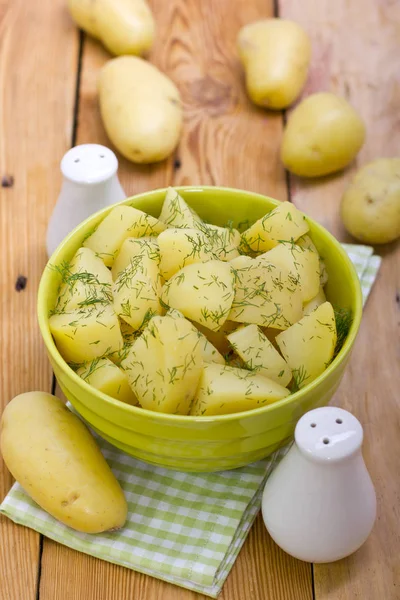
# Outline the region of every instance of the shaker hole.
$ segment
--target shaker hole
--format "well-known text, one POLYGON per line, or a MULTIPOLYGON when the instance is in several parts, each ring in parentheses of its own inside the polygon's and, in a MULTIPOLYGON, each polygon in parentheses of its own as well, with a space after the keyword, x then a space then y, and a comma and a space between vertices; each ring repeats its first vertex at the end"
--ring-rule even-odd
POLYGON ((343 423, 342 419, 338 418, 337 420, 336 418, 336 423, 338 424, 342 424, 343 423))
POLYGON ((99 156, 100 158, 104 158, 105 157, 104 154, 100 154, 99 156))
POLYGON ((316 423, 312 423, 309 425, 313 428, 317 427, 316 426, 316 423))
POLYGON ((326 445, 328 445, 330 441, 329 438, 323 438, 323 443, 326 445))
POLYGON ((80 162, 80 160, 81 159, 77 158, 73 161, 76 163, 80 162))

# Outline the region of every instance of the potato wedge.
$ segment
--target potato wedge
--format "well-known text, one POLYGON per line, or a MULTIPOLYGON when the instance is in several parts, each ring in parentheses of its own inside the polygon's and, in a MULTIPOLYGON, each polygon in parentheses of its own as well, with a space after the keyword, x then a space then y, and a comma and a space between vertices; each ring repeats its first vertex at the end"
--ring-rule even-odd
POLYGON ((207 237, 212 246, 212 250, 216 258, 222 261, 229 261, 239 256, 239 248, 241 241, 241 237, 239 231, 233 228, 221 227, 210 224, 202 224, 197 224, 197 226, 207 237))
POLYGON ((126 358, 122 361, 121 365, 142 407, 149 410, 174 414, 188 414, 194 396, 197 388, 203 365, 202 351, 199 337, 187 320, 167 316, 152 318, 140 337, 133 344, 126 358))
POLYGON ((249 324, 253 324, 278 329, 286 329, 302 317, 302 297, 299 287, 293 286, 288 277, 288 272, 281 268, 265 261, 261 264, 257 259, 252 259, 248 266, 235 270, 235 295, 231 310, 228 316, 229 320, 249 324))
POLYGON ((84 241, 83 246, 92 249, 104 262, 106 266, 112 267, 115 259, 124 241, 128 238, 133 237, 138 238, 157 235, 166 229, 166 225, 162 223, 153 217, 139 210, 129 206, 122 205, 114 208, 101 222, 93 233, 84 241))
POLYGON ((291 202, 282 202, 279 206, 274 209, 257 221, 248 229, 242 233, 241 240, 241 248, 244 253, 252 252, 264 252, 276 246, 280 241, 295 241, 304 234, 308 232, 309 228, 305 217, 291 202))
MULTIPOLYGON (((312 250, 319 255, 318 250, 317 249, 310 236, 307 234, 296 240, 296 245, 297 245, 304 249, 312 250)), ((328 279, 328 275, 325 263, 323 259, 319 256, 320 283, 322 287, 327 283, 328 279)))
POLYGON ((247 411, 270 404, 289 395, 289 391, 280 385, 256 373, 238 368, 213 364, 204 365, 204 367, 198 390, 191 409, 190 414, 196 416, 203 416, 220 415, 247 411))
POLYGON ((230 343, 236 352, 244 362, 247 368, 260 374, 274 381, 284 387, 288 385, 292 378, 291 370, 286 362, 257 325, 252 324, 238 329, 227 336, 230 343))
POLYGON ((166 195, 160 215, 159 220, 166 224, 175 228, 196 228, 196 224, 203 222, 197 214, 184 200, 175 189, 169 187, 166 193, 166 195))
POLYGON ((77 374, 90 385, 96 389, 122 402, 134 405, 138 404, 137 400, 130 386, 125 373, 108 358, 98 358, 91 362, 84 365, 77 370, 77 374))
POLYGON ((180 311, 188 318, 197 322, 214 331, 218 331, 227 319, 231 308, 234 295, 234 272, 228 263, 215 260, 189 265, 179 271, 163 286, 161 298, 163 304, 169 308, 175 308, 180 311))
POLYGON ((158 238, 144 237, 146 238, 127 238, 123 243, 111 269, 112 277, 115 281, 120 273, 129 266, 132 260, 138 256, 143 255, 148 259, 154 262, 152 264, 148 262, 148 269, 153 264, 152 272, 154 272, 154 277, 158 275, 159 271, 160 255, 158 243, 158 238))
POLYGON ((308 315, 325 302, 326 302, 326 298, 323 287, 320 287, 318 292, 315 297, 310 300, 303 305, 303 316, 308 315))
POLYGON ((100 308, 94 307, 84 310, 77 310, 66 313, 54 314, 49 318, 49 327, 60 353, 67 362, 76 363, 83 363, 122 349, 124 342, 120 331, 118 318, 112 306, 107 305, 100 308))
POLYGON ((333 307, 329 302, 325 302, 308 315, 304 316, 300 321, 278 335, 276 339, 282 354, 292 370, 294 380, 297 387, 301 388, 311 382, 325 370, 333 358, 337 339, 336 322, 333 307))
POLYGON ((160 234, 157 238, 160 250, 160 273, 165 280, 170 279, 174 274, 187 265, 212 260, 216 258, 213 253, 212 245, 205 234, 196 229, 170 228, 160 234))

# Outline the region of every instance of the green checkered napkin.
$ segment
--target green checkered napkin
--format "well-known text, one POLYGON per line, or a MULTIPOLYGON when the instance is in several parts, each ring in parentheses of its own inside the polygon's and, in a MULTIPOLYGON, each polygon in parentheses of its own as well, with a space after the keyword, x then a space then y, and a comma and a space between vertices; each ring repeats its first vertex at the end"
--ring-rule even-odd
MULTIPOLYGON (((267 478, 286 450, 282 449, 270 457, 239 469, 215 473, 196 474, 177 472, 149 465, 125 454, 96 436, 99 446, 124 490, 128 502, 129 514, 125 527, 117 532, 96 535, 82 534, 64 526, 38 507, 25 493, 19 484, 15 483, 0 508, 0 512, 19 524, 25 525, 58 542, 82 552, 150 575, 186 588, 214 597, 218 596, 260 507, 262 491, 267 478)), ((373 256, 372 247, 344 245, 360 276, 365 302, 378 270, 381 258, 373 256)))

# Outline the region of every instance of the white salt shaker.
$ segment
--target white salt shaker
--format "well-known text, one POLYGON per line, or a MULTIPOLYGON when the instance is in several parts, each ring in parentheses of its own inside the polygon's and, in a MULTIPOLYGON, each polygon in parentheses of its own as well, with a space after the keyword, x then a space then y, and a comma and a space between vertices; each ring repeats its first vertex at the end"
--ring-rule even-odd
POLYGON ((299 421, 295 430, 295 443, 267 481, 262 499, 262 513, 265 524, 272 538, 285 551, 300 560, 319 563, 336 561, 353 553, 365 542, 371 531, 376 517, 376 497, 374 488, 361 453, 363 434, 362 426, 354 416, 345 410, 334 407, 324 407, 307 412, 299 421))
POLYGON ((59 196, 48 225, 46 244, 49 257, 65 237, 78 225, 92 214, 103 208, 126 198, 126 194, 122 188, 117 175, 118 161, 114 153, 107 147, 96 144, 84 144, 72 148, 63 157, 60 165, 63 176, 63 182, 59 196))

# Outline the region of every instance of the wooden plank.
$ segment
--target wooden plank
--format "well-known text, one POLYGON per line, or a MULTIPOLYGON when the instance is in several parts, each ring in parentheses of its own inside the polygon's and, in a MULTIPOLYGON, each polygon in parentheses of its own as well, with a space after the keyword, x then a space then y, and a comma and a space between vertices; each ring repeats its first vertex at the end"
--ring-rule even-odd
MULTIPOLYGON (((376 249, 384 257, 381 272, 366 307, 361 328, 345 378, 335 399, 335 403, 353 412, 361 421, 365 430, 364 456, 377 490, 378 502, 378 518, 371 537, 359 551, 349 558, 330 565, 315 565, 315 600, 352 600, 356 598, 373 598, 398 599, 400 586, 400 551, 398 486, 400 479, 400 440, 399 435, 400 419, 398 392, 399 340, 396 324, 399 316, 400 262, 399 243, 376 249)), ((279 0, 280 15, 301 23, 311 36, 313 44, 313 61, 306 94, 320 90, 329 90, 347 97, 365 119, 368 131, 366 143, 354 165, 344 173, 319 181, 307 182, 292 178, 292 196, 295 203, 330 229, 341 239, 348 239, 340 222, 339 211, 340 198, 354 169, 370 160, 383 156, 398 156, 398 137, 400 130, 398 103, 400 96, 399 66, 400 40, 399 36, 400 8, 399 3, 368 0, 349 2, 345 0, 298 3, 294 0, 279 0)))
MULTIPOLYGON (((77 35, 64 16, 64 0, 4 0, 0 7, 0 178, 5 186, 8 180, 10 187, 0 187, 0 239, 2 262, 0 273, 0 288, 2 293, 0 307, 0 344, 1 364, 7 366, 2 371, 0 386, 0 401, 2 408, 16 394, 34 389, 51 390, 51 373, 36 321, 36 296, 39 279, 46 261, 45 244, 46 224, 60 188, 59 159, 69 146, 71 137, 77 60, 77 35), (16 283, 18 276, 26 276, 26 287, 17 292, 16 283)), ((15 525, 5 518, 0 518, 0 600, 27 600, 35 598, 39 555, 39 535, 30 530, 15 525)), ((0 467, 0 499, 4 498, 12 483, 12 478, 1 460, 0 467)))
MULTIPOLYGON (((181 90, 185 111, 185 126, 174 169, 172 159, 160 165, 140 168, 121 159, 120 178, 128 194, 169 184, 195 184, 222 185, 250 189, 282 199, 286 198, 284 173, 278 161, 278 149, 282 126, 282 115, 264 112, 252 107, 244 94, 242 72, 235 52, 235 41, 238 30, 244 23, 273 14, 273 3, 265 1, 225 0, 216 3, 211 0, 174 0, 169 2, 153 0, 152 4, 158 27, 158 37, 150 59, 173 78, 181 90)), ((75 552, 48 541, 44 546, 40 595, 41 600, 54 600, 68 576, 68 599, 111 600, 128 597, 138 599, 193 600, 205 597, 75 552)), ((221 599, 238 600, 248 596, 249 584, 253 600, 310 600, 312 596, 310 567, 289 557, 278 549, 270 539, 259 517, 226 584, 221 599)), ((84 49, 77 142, 108 143, 99 119, 96 95, 97 71, 107 58, 107 54, 94 41, 86 40, 84 49)))

